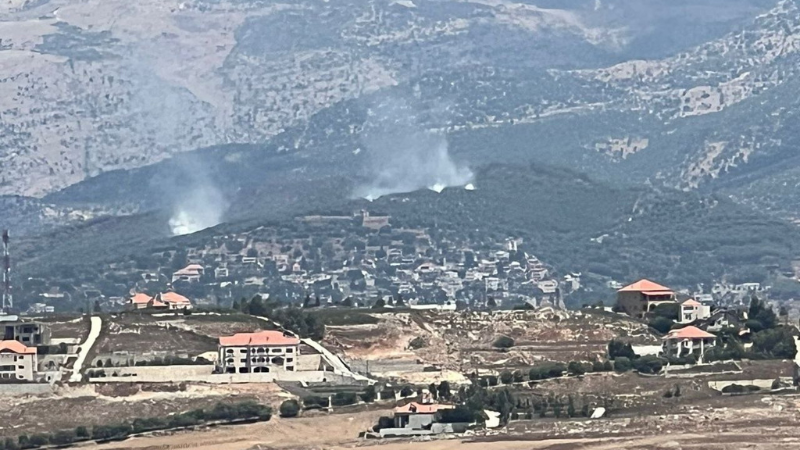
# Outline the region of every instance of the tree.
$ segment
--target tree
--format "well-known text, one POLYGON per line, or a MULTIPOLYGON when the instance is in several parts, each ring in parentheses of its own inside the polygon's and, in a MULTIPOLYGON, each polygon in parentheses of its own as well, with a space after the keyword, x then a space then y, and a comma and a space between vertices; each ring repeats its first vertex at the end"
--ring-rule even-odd
POLYGON ((630 359, 621 355, 614 360, 614 370, 618 372, 626 372, 632 369, 632 364, 630 359))
POLYGON ((513 379, 513 381, 518 383, 524 381, 524 376, 521 370, 516 370, 512 373, 513 379))
POLYGON ((400 392, 401 397, 408 397, 414 395, 414 390, 409 386, 403 386, 400 392))
POLYGON ((583 366, 581 362, 575 361, 573 361, 568 364, 568 372, 573 375, 581 375, 585 374, 585 371, 583 366))
POLYGON ((774 328, 777 323, 777 318, 773 310, 767 305, 755 296, 752 296, 748 312, 748 324, 751 321, 758 321, 761 325, 760 330, 764 330, 774 328))
POLYGON ((772 358, 793 360, 795 358, 797 351, 794 341, 794 337, 790 329, 786 327, 778 327, 780 328, 766 329, 754 334, 752 338, 753 344, 752 350, 757 353, 772 358))
POLYGON ((677 303, 664 303, 658 305, 652 310, 651 314, 655 317, 659 317, 667 319, 673 322, 677 321, 680 317, 681 305, 677 303))
POLYGON ((446 400, 450 399, 451 395, 451 391, 450 386, 448 381, 444 380, 440 384, 438 388, 438 398, 446 400))
POLYGON ((619 357, 624 357, 629 359, 634 359, 636 356, 634 352, 630 343, 625 343, 613 339, 608 343, 608 348, 609 358, 613 360, 617 359, 619 357))
POLYGON ((493 343, 493 347, 505 349, 513 347, 515 343, 514 339, 507 336, 499 336, 493 343))
POLYGON ((429 392, 431 396, 434 400, 437 399, 437 391, 435 383, 431 383, 428 387, 429 392))
POLYGON ((290 399, 285 401, 281 404, 279 409, 281 417, 288 418, 296 417, 300 411, 300 406, 297 400, 293 399, 290 399))
POLYGON ((568 398, 568 404, 567 413, 568 417, 575 417, 576 415, 576 411, 573 398, 571 395, 568 398))
POLYGON ((510 371, 506 370, 500 374, 500 379, 501 383, 506 384, 511 384, 514 378, 513 375, 510 371))
POLYGON ((497 304, 494 298, 493 297, 489 297, 487 302, 487 306, 489 309, 493 309, 497 307, 497 304))
POLYGON ((380 298, 376 300, 372 308, 375 309, 380 309, 385 307, 386 306, 385 301, 381 298, 380 298))
POLYGON ((75 429, 75 434, 77 438, 82 439, 86 439, 90 437, 87 427, 84 426, 80 426, 75 429))
POLYGON ((674 322, 670 319, 664 317, 658 316, 649 322, 649 326, 657 331, 662 334, 666 334, 671 328, 674 322))
POLYGON ((319 296, 320 295, 316 295, 315 297, 315 301, 314 306, 317 307, 321 307, 321 300, 319 296))

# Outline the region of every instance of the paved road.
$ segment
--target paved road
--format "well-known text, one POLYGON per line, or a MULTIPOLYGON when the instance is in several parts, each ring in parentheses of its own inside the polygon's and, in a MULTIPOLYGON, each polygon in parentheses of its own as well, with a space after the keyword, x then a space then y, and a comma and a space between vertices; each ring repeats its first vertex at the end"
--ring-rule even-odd
POLYGON ((84 343, 80 345, 78 357, 73 367, 73 372, 70 377, 69 382, 77 383, 82 380, 81 370, 87 356, 99 336, 102 324, 102 318, 94 316, 90 318, 91 322, 91 326, 90 331, 84 343))
MULTIPOLYGON (((331 352, 319 343, 311 339, 305 339, 301 339, 301 341, 321 353, 323 357, 334 367, 334 373, 354 378, 354 380, 375 382, 377 381, 351 371, 341 358, 331 352)), ((280 324, 267 317, 259 316, 255 316, 258 318, 271 323, 279 329, 283 329, 280 324)))

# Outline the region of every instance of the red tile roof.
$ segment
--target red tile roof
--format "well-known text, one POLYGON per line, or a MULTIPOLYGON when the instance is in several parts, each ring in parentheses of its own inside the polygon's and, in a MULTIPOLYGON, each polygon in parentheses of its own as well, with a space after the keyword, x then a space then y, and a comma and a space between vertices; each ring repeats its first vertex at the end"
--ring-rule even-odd
POLYGON ((456 407, 452 405, 440 404, 423 404, 415 402, 412 402, 403 406, 394 409, 395 414, 409 414, 413 413, 420 414, 435 414, 438 410, 447 409, 453 409, 456 407), (412 406, 417 409, 412 412, 412 406))
POLYGON ((662 295, 671 294, 674 292, 668 288, 648 280, 644 279, 623 288, 617 292, 641 292, 650 295, 662 295))
POLYGON ((131 297, 130 302, 134 304, 144 304, 146 305, 152 298, 152 297, 146 294, 142 293, 137 293, 131 297))
POLYGON ((702 306, 700 303, 693 299, 689 299, 682 303, 683 306, 687 306, 696 307, 702 306))
POLYGON ((189 299, 181 295, 174 292, 166 292, 159 295, 160 300, 166 303, 181 304, 189 304, 191 303, 189 299))
POLYGON ((662 339, 667 340, 694 339, 698 339, 715 338, 715 335, 704 331, 694 326, 687 326, 687 327, 675 330, 672 330, 662 339))
POLYGON ((35 347, 28 347, 21 343, 17 341, 13 340, 4 340, 0 342, 0 353, 8 351, 18 354, 32 354, 36 355, 37 351, 35 347))
POLYGON ((238 333, 231 336, 223 336, 219 338, 219 344, 222 346, 287 346, 299 345, 300 341, 297 337, 284 335, 282 331, 262 331, 253 333, 238 333))

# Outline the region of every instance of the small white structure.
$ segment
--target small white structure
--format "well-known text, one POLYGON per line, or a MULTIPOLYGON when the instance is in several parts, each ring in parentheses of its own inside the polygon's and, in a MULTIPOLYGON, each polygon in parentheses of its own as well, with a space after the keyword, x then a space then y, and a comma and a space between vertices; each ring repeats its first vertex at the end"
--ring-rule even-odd
POLYGON ((178 281, 193 282, 199 282, 201 278, 204 273, 204 267, 198 264, 191 264, 178 271, 173 273, 172 280, 172 284, 178 281))
POLYGON ((708 319, 711 315, 710 306, 701 304, 701 303, 693 299, 689 299, 682 303, 679 323, 691 323, 700 320, 708 319))

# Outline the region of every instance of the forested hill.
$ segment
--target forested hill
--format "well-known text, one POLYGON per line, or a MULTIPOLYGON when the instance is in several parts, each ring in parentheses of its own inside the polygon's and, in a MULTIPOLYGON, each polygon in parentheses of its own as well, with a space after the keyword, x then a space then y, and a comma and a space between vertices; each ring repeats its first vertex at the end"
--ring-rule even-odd
MULTIPOLYGON (((295 210, 297 214, 352 214, 362 209, 392 215, 392 227, 424 228, 432 233, 457 233, 477 242, 487 238, 523 237, 523 248, 563 271, 583 271, 589 278, 625 280, 652 277, 676 287, 691 287, 725 278, 735 281, 765 280, 768 275, 790 270, 790 260, 799 254, 800 231, 788 223, 755 213, 726 199, 650 188, 616 188, 572 171, 543 166, 489 165, 476 170, 473 190, 451 187, 439 193, 429 190, 386 196, 372 202, 348 199, 349 190, 323 190, 325 197, 317 200, 328 205, 295 210)), ((69 286, 103 280, 112 264, 136 260, 149 267, 148 260, 166 250, 202 248, 216 237, 274 227, 277 235, 298 233, 298 224, 293 215, 228 223, 191 235, 171 238, 158 213, 102 219, 23 241, 15 247, 19 271, 26 277, 47 277, 69 286)), ((254 207, 268 208, 273 200, 253 198, 254 207)))

